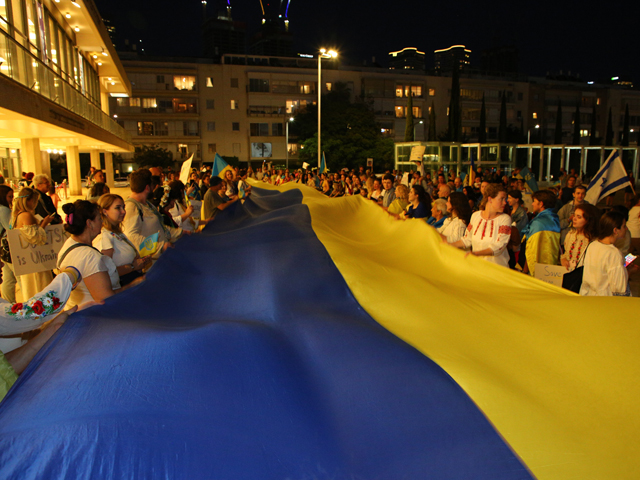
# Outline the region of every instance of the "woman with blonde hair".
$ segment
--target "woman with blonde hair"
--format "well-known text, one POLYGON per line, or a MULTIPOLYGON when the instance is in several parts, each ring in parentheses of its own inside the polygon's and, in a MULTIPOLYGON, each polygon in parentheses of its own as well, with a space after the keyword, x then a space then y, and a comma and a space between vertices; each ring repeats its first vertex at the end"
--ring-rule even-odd
POLYGON ((408 198, 409 190, 407 186, 401 184, 396 187, 395 192, 395 199, 389 206, 387 210, 389 214, 393 215, 397 217, 405 211, 409 204, 408 198))
POLYGON ((102 254, 111 258, 115 264, 120 280, 120 285, 125 286, 137 278, 142 276, 143 269, 151 263, 151 257, 141 258, 136 247, 122 231, 122 222, 126 214, 123 197, 109 193, 101 196, 98 200, 102 222, 101 232, 94 238, 92 243, 102 254))
MULTIPOLYGON (((40 197, 39 192, 26 186, 19 191, 18 196, 14 197, 13 208, 10 226, 11 229, 18 229, 24 241, 32 245, 44 245, 47 241, 47 235, 44 229, 53 219, 53 215, 49 215, 40 222, 38 222, 35 216, 35 211, 40 197)), ((34 296, 45 288, 53 279, 52 271, 48 270, 43 272, 38 272, 19 276, 22 299, 28 299, 34 296)))

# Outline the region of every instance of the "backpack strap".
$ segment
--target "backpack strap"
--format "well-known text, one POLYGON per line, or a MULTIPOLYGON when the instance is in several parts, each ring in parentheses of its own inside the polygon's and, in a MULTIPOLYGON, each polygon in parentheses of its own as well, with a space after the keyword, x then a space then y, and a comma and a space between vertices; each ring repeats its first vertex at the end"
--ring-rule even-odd
POLYGON ((101 255, 103 254, 96 248, 91 245, 82 243, 77 243, 69 247, 61 256, 60 254, 58 258, 57 265, 58 269, 60 269, 60 266, 68 254, 73 250, 80 247, 88 247, 93 249, 101 255))

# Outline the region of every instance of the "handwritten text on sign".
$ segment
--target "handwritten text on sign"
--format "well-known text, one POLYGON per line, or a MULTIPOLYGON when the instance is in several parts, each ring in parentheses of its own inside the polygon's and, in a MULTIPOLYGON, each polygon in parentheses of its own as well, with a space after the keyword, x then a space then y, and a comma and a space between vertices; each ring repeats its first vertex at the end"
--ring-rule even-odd
POLYGON ((565 266, 559 265, 553 265, 543 264, 537 263, 535 269, 535 278, 543 281, 557 286, 562 287, 563 275, 568 272, 565 266))
POLYGON ((47 242, 43 245, 32 245, 27 242, 21 234, 19 230, 8 230, 8 238, 11 256, 16 275, 22 275, 44 271, 53 270, 56 266, 58 254, 67 238, 65 234, 63 225, 50 225, 45 228, 47 235, 47 242))

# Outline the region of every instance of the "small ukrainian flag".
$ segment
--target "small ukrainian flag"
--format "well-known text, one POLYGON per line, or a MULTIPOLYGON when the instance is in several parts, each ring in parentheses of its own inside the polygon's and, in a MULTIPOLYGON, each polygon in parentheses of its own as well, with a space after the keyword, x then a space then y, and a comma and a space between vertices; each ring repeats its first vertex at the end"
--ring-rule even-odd
POLYGON ((139 252, 141 257, 149 256, 155 254, 158 248, 158 241, 159 233, 154 233, 148 237, 140 244, 139 248, 139 252))

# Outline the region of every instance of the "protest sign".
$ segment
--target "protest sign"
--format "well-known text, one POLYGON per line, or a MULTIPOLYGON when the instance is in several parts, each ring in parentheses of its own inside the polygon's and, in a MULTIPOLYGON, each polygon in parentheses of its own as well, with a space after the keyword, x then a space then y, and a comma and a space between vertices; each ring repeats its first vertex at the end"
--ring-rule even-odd
POLYGON ((180 176, 180 180, 185 186, 188 185, 189 175, 192 165, 193 158, 193 154, 191 154, 191 155, 188 159, 183 162, 181 169, 180 176))
POLYGON ((43 245, 32 245, 27 242, 22 235, 19 229, 13 230, 9 230, 7 234, 12 261, 16 276, 51 270, 57 267, 58 253, 67 239, 63 225, 49 225, 44 229, 47 234, 47 242, 43 245))
POLYGON ((562 287, 563 275, 568 272, 565 266, 559 265, 553 265, 543 264, 537 263, 535 268, 534 277, 547 283, 562 287))
POLYGON ((411 148, 410 161, 417 161, 422 162, 423 157, 426 147, 424 146, 415 146, 411 148))

